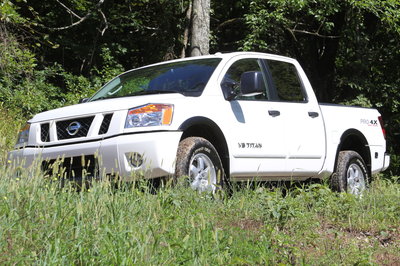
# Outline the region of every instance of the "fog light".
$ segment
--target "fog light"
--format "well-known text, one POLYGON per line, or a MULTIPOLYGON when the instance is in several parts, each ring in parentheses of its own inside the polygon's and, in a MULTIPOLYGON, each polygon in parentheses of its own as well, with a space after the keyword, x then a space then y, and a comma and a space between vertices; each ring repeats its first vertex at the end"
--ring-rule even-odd
POLYGON ((140 154, 136 152, 132 153, 126 154, 129 164, 134 168, 139 168, 143 163, 143 156, 140 154))

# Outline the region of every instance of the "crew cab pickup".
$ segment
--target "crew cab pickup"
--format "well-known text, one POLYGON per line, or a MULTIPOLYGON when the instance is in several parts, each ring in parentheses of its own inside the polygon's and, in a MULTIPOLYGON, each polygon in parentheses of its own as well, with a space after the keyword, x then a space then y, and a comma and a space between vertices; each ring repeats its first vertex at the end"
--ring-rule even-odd
POLYGON ((377 110, 318 103, 306 74, 296 60, 278 55, 249 52, 234 52, 168 61, 127 71, 113 79, 83 103, 40 113, 32 118, 21 132, 14 150, 9 153, 9 159, 28 168, 36 161, 48 174, 55 162, 62 161, 64 178, 77 178, 85 175, 98 178, 117 175, 125 180, 135 178, 139 175, 147 178, 188 176, 193 189, 214 191, 227 181, 260 180, 303 180, 311 178, 330 178, 333 189, 358 194, 365 189, 372 175, 386 169, 389 165, 390 158, 386 151, 385 132, 380 114, 377 110))

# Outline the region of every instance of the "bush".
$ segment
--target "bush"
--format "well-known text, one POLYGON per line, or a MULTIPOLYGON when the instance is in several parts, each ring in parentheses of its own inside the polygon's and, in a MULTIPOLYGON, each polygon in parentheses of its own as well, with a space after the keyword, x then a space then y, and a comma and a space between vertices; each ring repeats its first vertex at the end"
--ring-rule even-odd
POLYGON ((0 165, 4 163, 3 161, 6 156, 6 152, 12 148, 16 141, 17 135, 21 126, 25 121, 20 114, 14 112, 10 112, 10 111, 4 108, 2 104, 0 104, 0 161, 0 165))

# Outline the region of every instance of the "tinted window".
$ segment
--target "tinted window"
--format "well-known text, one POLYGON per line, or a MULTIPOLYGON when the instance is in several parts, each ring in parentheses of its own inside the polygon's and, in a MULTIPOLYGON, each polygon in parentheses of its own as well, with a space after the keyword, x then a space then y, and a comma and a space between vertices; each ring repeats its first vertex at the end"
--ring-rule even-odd
POLYGON ((189 96, 200 96, 205 86, 221 59, 216 58, 210 59, 201 59, 186 61, 170 63, 134 70, 124 74, 116 78, 107 84, 92 97, 90 101, 103 99, 150 94, 167 93, 180 93, 189 96))
POLYGON ((306 101, 303 92, 302 85, 299 79, 295 66, 289 63, 271 60, 268 60, 268 65, 272 76, 272 80, 276 88, 279 100, 284 101, 297 102, 301 102, 306 101))
POLYGON ((258 72, 263 73, 262 71, 261 64, 260 60, 256 59, 241 59, 232 64, 232 65, 228 70, 224 77, 223 82, 222 80, 221 86, 227 86, 227 84, 233 88, 234 92, 238 95, 235 99, 254 100, 264 100, 268 99, 267 94, 265 83, 265 77, 262 85, 264 88, 264 93, 259 95, 253 96, 240 96, 241 86, 240 82, 242 74, 246 72, 258 72))

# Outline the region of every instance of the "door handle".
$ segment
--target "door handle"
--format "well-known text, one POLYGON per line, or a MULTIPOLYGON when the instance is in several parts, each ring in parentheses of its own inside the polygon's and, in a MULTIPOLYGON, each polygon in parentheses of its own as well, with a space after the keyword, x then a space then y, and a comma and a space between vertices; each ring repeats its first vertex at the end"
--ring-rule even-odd
POLYGON ((315 118, 319 116, 319 113, 317 112, 308 112, 308 114, 311 118, 315 118))
POLYGON ((275 117, 280 115, 280 111, 276 110, 268 110, 268 114, 273 117, 275 117))

